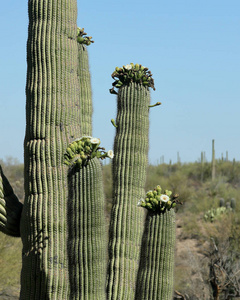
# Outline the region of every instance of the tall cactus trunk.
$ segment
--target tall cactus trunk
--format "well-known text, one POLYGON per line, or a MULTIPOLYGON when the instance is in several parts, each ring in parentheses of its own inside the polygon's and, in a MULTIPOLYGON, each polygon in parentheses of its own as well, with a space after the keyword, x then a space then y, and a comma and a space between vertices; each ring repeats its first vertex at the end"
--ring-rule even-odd
POLYGON ((135 300, 172 300, 173 288, 174 262, 175 242, 175 213, 172 209, 159 214, 149 212, 146 219, 145 228, 142 244, 141 257, 137 283, 135 300))
POLYGON ((118 112, 116 121, 117 129, 114 145, 113 176, 113 206, 111 216, 110 230, 109 253, 108 283, 107 287, 108 299, 134 299, 135 287, 137 275, 141 245, 141 241, 144 228, 144 224, 145 212, 137 207, 138 200, 145 195, 144 189, 146 178, 146 171, 148 160, 148 149, 149 115, 150 93, 148 88, 136 83, 130 83, 129 86, 124 86, 119 89, 118 94, 118 112))
POLYGON ((80 111, 78 102, 77 55, 78 51, 76 39, 77 31, 76 21, 77 17, 77 0, 63 0, 55 1, 51 0, 39 1, 29 0, 29 26, 27 48, 27 60, 28 64, 27 73, 26 96, 27 100, 26 107, 26 132, 24 144, 25 180, 25 199, 20 228, 23 247, 21 282, 21 299, 68 299, 69 291, 69 274, 67 258, 67 207, 68 193, 67 166, 63 164, 64 153, 69 142, 80 135, 80 111))

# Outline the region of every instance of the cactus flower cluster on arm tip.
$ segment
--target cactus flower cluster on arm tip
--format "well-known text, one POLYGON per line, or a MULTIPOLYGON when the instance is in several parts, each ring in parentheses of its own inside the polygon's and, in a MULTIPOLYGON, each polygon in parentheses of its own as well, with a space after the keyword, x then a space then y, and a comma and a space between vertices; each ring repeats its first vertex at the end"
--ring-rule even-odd
POLYGON ((145 67, 140 64, 135 64, 131 63, 121 67, 123 68, 116 67, 114 72, 112 73, 112 77, 115 81, 112 83, 113 87, 111 90, 110 88, 110 93, 114 94, 118 94, 117 93, 114 88, 120 88, 121 87, 130 83, 134 82, 138 84, 142 85, 145 87, 149 87, 153 88, 154 91, 155 89, 154 84, 154 80, 153 80, 151 71, 150 71, 145 67))
POLYGON ((172 191, 166 190, 162 190, 161 186, 159 185, 153 190, 149 190, 146 194, 146 195, 145 199, 142 198, 139 200, 137 205, 143 207, 147 208, 149 210, 160 213, 175 207, 178 202, 179 202, 178 199, 179 195, 178 194, 172 195, 172 191))
POLYGON ((102 159, 109 158, 113 158, 113 152, 114 151, 110 150, 106 153, 105 148, 99 147, 100 143, 100 139, 89 136, 84 136, 78 139, 77 139, 68 145, 65 155, 64 154, 65 159, 64 163, 67 165, 75 165, 79 167, 80 168, 87 165, 90 159, 92 159, 95 157, 102 159))

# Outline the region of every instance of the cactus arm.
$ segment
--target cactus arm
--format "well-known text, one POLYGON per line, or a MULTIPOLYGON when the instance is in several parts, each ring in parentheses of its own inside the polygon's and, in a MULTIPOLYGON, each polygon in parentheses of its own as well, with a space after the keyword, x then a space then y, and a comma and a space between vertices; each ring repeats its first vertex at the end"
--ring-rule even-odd
POLYGON ((1 166, 0 167, 0 231, 4 233, 5 234, 15 237, 20 237, 20 221, 23 205, 18 199, 16 195, 15 195, 11 186, 9 182, 3 172, 1 166))
POLYGON ((78 45, 78 74, 80 89, 80 96, 81 122, 81 128, 83 135, 92 135, 92 116, 93 110, 92 101, 91 78, 90 76, 89 65, 88 51, 87 46, 94 42, 91 41, 91 37, 86 37, 83 29, 78 28, 78 39, 77 37, 78 45))
MULTIPOLYGON (((139 78, 138 82, 131 82, 123 83, 123 79, 119 76, 120 81, 116 80, 112 86, 119 87, 118 94, 118 110, 116 122, 118 124, 114 144, 113 175, 113 205, 110 224, 109 251, 109 259, 107 279, 107 299, 134 299, 135 287, 137 276, 142 234, 143 234, 145 213, 143 210, 139 210, 137 206, 138 199, 143 198, 146 175, 148 149, 149 113, 148 106, 150 102, 150 94, 147 83, 144 86, 139 78)), ((121 69, 117 68, 112 77, 118 76, 122 71, 126 71, 132 67, 127 64, 127 69, 121 69)), ((136 76, 139 74, 136 69, 136 76)))
POLYGON ((67 259, 67 241, 68 229, 67 225, 68 175, 68 168, 63 162, 65 149, 70 141, 80 135, 80 114, 78 94, 77 63, 77 44, 76 40, 77 30, 76 22, 77 16, 77 0, 70 0, 52 1, 54 0, 38 1, 29 0, 28 4, 29 20, 27 51, 26 117, 26 131, 24 144, 25 182, 25 200, 21 218, 20 229, 23 246, 20 299, 68 299, 70 290, 68 277, 69 273, 67 259))
POLYGON ((73 169, 72 174, 69 178, 69 189, 71 192, 68 204, 69 218, 69 225, 70 227, 68 240, 69 250, 69 267, 71 267, 70 277, 71 291, 70 299, 93 300, 91 299, 101 300, 106 299, 106 294, 105 290, 106 280, 105 276, 107 267, 107 242, 106 221, 104 211, 105 207, 102 174, 102 168, 99 160, 95 157, 89 161, 88 165, 80 169, 77 166, 73 169))
POLYGON ((175 213, 171 208, 170 211, 165 211, 164 213, 156 214, 149 211, 146 220, 143 238, 140 263, 137 282, 135 300, 171 300, 173 292, 174 263, 175 241, 175 213))

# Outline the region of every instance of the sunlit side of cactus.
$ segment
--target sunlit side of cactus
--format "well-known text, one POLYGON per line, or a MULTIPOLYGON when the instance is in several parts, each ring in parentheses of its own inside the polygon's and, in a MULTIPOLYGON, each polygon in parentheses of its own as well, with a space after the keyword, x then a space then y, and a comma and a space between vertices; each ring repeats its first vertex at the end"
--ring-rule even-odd
POLYGON ((77 33, 77 0, 71 0, 51 1, 53 0, 37 1, 29 0, 28 4, 29 20, 27 51, 27 61, 28 65, 27 72, 26 97, 26 132, 24 144, 25 182, 25 200, 22 214, 20 231, 23 244, 22 256, 21 290, 20 299, 69 299, 70 290, 69 277, 67 240, 68 232, 67 215, 68 191, 68 168, 64 163, 64 154, 69 143, 81 134, 80 127, 79 91, 77 73, 78 62, 77 58, 78 54, 76 37, 77 33))
POLYGON ((107 299, 134 299, 135 290, 141 245, 141 241, 144 227, 145 212, 137 208, 137 201, 145 194, 144 190, 146 178, 146 171, 148 159, 149 106, 150 102, 150 97, 149 86, 153 86, 153 81, 147 68, 137 65, 130 64, 116 69, 112 76, 115 80, 113 87, 109 92, 118 94, 117 98, 118 108, 116 122, 116 134, 114 144, 113 175, 113 206, 111 214, 109 245, 109 259, 107 283, 107 299), (114 91, 117 87, 118 92, 114 91))

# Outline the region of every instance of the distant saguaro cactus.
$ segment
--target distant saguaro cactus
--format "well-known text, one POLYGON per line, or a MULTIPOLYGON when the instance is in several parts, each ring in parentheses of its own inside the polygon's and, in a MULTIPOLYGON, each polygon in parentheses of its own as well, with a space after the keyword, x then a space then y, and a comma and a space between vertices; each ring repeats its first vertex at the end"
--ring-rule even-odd
POLYGON ((222 207, 225 205, 225 201, 224 198, 220 198, 219 202, 219 206, 222 207))

